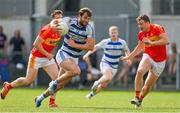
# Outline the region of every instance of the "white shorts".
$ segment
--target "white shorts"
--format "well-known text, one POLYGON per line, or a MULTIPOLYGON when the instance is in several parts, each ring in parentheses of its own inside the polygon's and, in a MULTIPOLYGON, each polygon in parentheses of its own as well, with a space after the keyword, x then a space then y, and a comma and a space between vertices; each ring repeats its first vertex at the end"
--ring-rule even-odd
POLYGON ((110 69, 112 73, 113 77, 114 77, 117 72, 117 69, 111 67, 108 63, 105 62, 101 62, 100 64, 100 68, 102 75, 104 73, 106 69, 110 69))
POLYGON ((65 52, 62 50, 58 50, 57 54, 56 55, 56 60, 59 66, 61 62, 62 63, 65 59, 70 58, 72 58, 76 63, 77 65, 78 63, 78 58, 75 58, 69 55, 65 52))
POLYGON ((55 64, 55 60, 53 59, 49 60, 48 58, 44 57, 37 57, 31 54, 30 53, 28 64, 28 68, 33 68, 37 69, 53 64, 55 64))
POLYGON ((152 68, 151 69, 154 74, 159 77, 163 71, 164 70, 166 61, 159 62, 155 62, 149 55, 144 53, 142 59, 145 58, 147 58, 150 62, 152 64, 152 68))

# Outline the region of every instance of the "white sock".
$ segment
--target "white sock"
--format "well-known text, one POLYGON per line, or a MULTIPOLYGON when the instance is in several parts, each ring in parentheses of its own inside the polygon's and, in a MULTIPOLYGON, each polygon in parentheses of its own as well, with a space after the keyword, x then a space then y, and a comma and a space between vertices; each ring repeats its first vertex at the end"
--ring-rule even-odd
POLYGON ((54 84, 58 85, 58 80, 56 80, 55 79, 54 84))
POLYGON ((45 96, 45 94, 41 94, 38 98, 38 99, 43 100, 48 96, 45 96))
POLYGON ((95 94, 92 90, 90 93, 91 96, 94 96, 95 94))
POLYGON ((98 80, 97 82, 99 86, 100 82, 100 81, 98 80))

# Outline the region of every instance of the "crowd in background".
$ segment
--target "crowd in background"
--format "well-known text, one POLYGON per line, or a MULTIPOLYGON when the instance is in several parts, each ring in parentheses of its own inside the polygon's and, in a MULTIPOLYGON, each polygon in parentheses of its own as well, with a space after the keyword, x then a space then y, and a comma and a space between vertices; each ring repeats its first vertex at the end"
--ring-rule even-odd
MULTIPOLYGON (((12 81, 10 76, 14 76, 10 73, 12 69, 12 68, 19 69, 24 69, 27 65, 25 57, 26 53, 26 44, 23 37, 21 35, 21 31, 18 29, 14 31, 14 36, 12 36, 9 41, 6 35, 3 31, 3 26, 0 25, 0 82, 2 83, 6 81, 12 81), (13 65, 12 67, 9 65, 13 65)), ((81 76, 76 77, 72 80, 72 84, 74 83, 78 83, 79 89, 83 89, 88 86, 100 77, 101 75, 98 65, 97 54, 94 54, 90 56, 89 62, 85 62, 82 58, 80 58, 79 63, 79 65, 81 69, 81 76)), ((119 69, 111 85, 114 86, 118 86, 126 88, 131 84, 133 84, 135 76, 139 61, 141 60, 142 54, 137 56, 136 56, 133 60, 131 65, 129 65, 124 62, 120 62, 119 69)), ((162 82, 170 83, 175 84, 176 75, 177 67, 177 58, 179 53, 177 49, 177 46, 175 42, 174 42, 169 45, 168 60, 164 73, 160 79, 162 78, 162 82)))
POLYGON ((21 31, 18 29, 14 31, 14 35, 8 40, 7 36, 4 32, 3 30, 3 26, 0 25, 0 80, 1 82, 10 81, 10 76, 13 76, 10 73, 11 69, 10 66, 11 68, 10 64, 14 65, 17 69, 23 69, 26 64, 25 61, 24 57, 26 53, 26 44, 23 37, 21 35, 21 31))

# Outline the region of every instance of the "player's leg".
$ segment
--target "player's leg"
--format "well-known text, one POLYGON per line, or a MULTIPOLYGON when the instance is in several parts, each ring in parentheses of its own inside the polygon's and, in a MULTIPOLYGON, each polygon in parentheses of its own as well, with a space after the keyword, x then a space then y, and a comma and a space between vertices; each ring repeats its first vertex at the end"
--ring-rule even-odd
MULTIPOLYGON (((58 85, 58 86, 55 92, 56 92, 61 89, 68 83, 72 80, 72 78, 68 78, 70 79, 67 79, 61 83, 59 84, 58 85)), ((66 71, 62 68, 61 67, 58 75, 60 76, 64 74, 65 72, 66 71)))
POLYGON ((27 77, 22 77, 18 78, 14 81, 10 83, 6 82, 4 83, 4 87, 2 89, 1 94, 1 98, 4 99, 8 93, 10 89, 20 86, 28 85, 32 83, 37 75, 38 69, 28 67, 27 69, 26 76, 27 77))
POLYGON ((141 60, 136 73, 135 82, 135 96, 130 102, 136 106, 134 107, 139 107, 141 103, 139 102, 139 98, 141 90, 143 86, 144 80, 143 82, 143 77, 145 73, 149 71, 151 69, 152 65, 147 55, 145 54, 144 53, 142 60, 141 60))
POLYGON ((57 79, 54 81, 52 83, 48 89, 43 93, 35 99, 36 103, 36 107, 40 107, 42 101, 47 97, 53 94, 63 87, 64 87, 65 84, 71 80, 73 76, 81 74, 80 73, 80 69, 76 62, 72 59, 70 58, 68 58, 64 60, 61 64, 61 69, 62 67, 65 72, 64 74, 60 75, 58 75, 58 79, 57 79))
POLYGON ((105 62, 101 62, 100 64, 100 68, 101 72, 103 75, 98 81, 99 84, 102 84, 108 82, 106 81, 111 81, 112 80, 113 68, 111 68, 111 66, 105 62))
POLYGON ((28 85, 32 83, 37 75, 39 67, 39 65, 37 61, 39 61, 39 58, 36 57, 32 55, 30 55, 29 58, 29 60, 26 73, 26 77, 21 77, 12 82, 11 83, 12 87, 16 87, 26 85, 28 85))
POLYGON ((157 80, 158 78, 159 77, 150 70, 148 74, 148 77, 147 77, 144 85, 142 89, 139 97, 140 101, 144 100, 143 99, 148 93, 150 91, 157 80))
POLYGON ((22 86, 31 84, 35 79, 37 75, 38 71, 38 69, 28 68, 27 71, 26 77, 21 77, 12 82, 11 81, 11 86, 14 87, 22 86))
POLYGON ((95 81, 91 89, 92 90, 87 96, 86 94, 86 98, 90 99, 95 95, 101 91, 102 89, 106 88, 108 84, 112 81, 113 75, 113 74, 118 70, 112 70, 114 69, 110 67, 107 63, 101 62, 100 65, 101 71, 103 75, 99 80, 95 81), (114 71, 114 73, 113 72, 114 71))
MULTIPOLYGON (((40 95, 35 98, 35 101, 36 107, 40 107, 41 106, 41 102, 47 97, 51 95, 51 94, 49 90, 50 89, 46 89, 46 91, 40 95)), ((69 80, 70 82, 72 78, 70 78, 64 81, 59 83, 55 91, 53 92, 55 93, 61 89, 68 83, 69 83, 69 80)))
POLYGON ((59 65, 65 70, 65 73, 59 77, 58 78, 57 80, 58 82, 63 81, 69 78, 73 78, 72 77, 80 74, 80 69, 76 62, 71 58, 69 58, 67 59, 59 65))
MULTIPOLYGON (((117 69, 112 68, 110 65, 105 62, 101 62, 100 64, 100 68, 103 75, 99 80, 95 82, 92 88, 92 90, 96 90, 97 84, 100 86, 97 86, 101 88, 100 89, 107 87, 107 85, 111 82, 114 75, 116 74, 117 70, 117 69)), ((98 90, 97 91, 98 93, 98 90)), ((96 91, 95 92, 96 94, 96 91)))
POLYGON ((95 94, 99 92, 101 89, 106 88, 108 84, 112 81, 113 76, 112 71, 111 69, 107 68, 104 72, 102 77, 97 81, 97 84, 99 84, 96 90, 96 88, 91 88, 95 90, 94 92, 95 94))
POLYGON ((67 80, 71 78, 75 75, 79 75, 80 73, 80 69, 78 65, 77 66, 78 62, 78 58, 75 58, 66 53, 61 50, 59 50, 56 55, 56 60, 59 65, 59 67, 60 67, 66 72, 60 76, 60 74, 58 78, 58 79, 53 82, 55 84, 51 84, 50 88, 49 86, 50 92, 52 92, 52 94, 55 90, 57 86, 60 81, 62 82, 67 80))
POLYGON ((152 64, 152 69, 149 71, 148 76, 143 87, 141 91, 141 93, 139 97, 139 99, 140 103, 141 103, 143 99, 148 93, 152 88, 155 83, 160 75, 163 71, 165 66, 165 62, 158 62, 158 63, 154 61, 151 59, 150 60, 152 64))
MULTIPOLYGON (((54 63, 49 65, 48 65, 44 67, 43 68, 48 75, 49 75, 52 80, 53 80, 57 79, 58 75, 58 68, 56 64, 54 63)), ((55 102, 55 98, 56 94, 52 95, 51 96, 49 102, 49 107, 58 107, 58 106, 55 102)))
POLYGON ((60 65, 62 69, 63 68, 65 71, 65 73, 57 78, 54 82, 53 80, 53 84, 50 85, 49 89, 51 93, 52 95, 56 89, 58 84, 61 82, 65 83, 65 81, 71 79, 72 77, 80 74, 80 70, 79 66, 78 66, 76 61, 75 60, 71 58, 69 58, 65 59, 60 65))
POLYGON ((143 85, 143 81, 144 83, 143 78, 144 74, 150 70, 151 68, 151 64, 148 58, 144 55, 142 59, 143 60, 141 60, 136 73, 135 82, 135 87, 136 97, 139 97, 139 95, 143 85))

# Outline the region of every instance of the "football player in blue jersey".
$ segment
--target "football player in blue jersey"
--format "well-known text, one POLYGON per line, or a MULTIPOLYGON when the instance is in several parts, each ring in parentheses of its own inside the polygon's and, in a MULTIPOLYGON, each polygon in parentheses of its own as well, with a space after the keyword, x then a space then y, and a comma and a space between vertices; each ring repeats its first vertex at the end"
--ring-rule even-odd
MULTIPOLYGON (((101 60, 100 67, 101 72, 103 75, 99 80, 95 81, 91 89, 91 92, 88 94, 86 96, 87 99, 91 99, 92 97, 98 93, 103 89, 107 87, 107 85, 111 82, 114 75, 116 74, 118 67, 121 56, 125 54, 126 55, 128 55, 130 52, 128 47, 125 41, 125 40, 122 39, 118 37, 118 27, 116 26, 111 26, 109 29, 109 34, 110 38, 105 39, 100 42, 97 44, 95 46, 93 50, 94 51, 88 51, 83 57, 84 60, 87 60, 89 55, 90 55, 95 52, 95 51, 99 49, 103 49, 104 50, 104 54, 101 60)), ((127 62, 130 63, 129 59, 127 62)))
POLYGON ((66 17, 62 19, 69 25, 69 29, 68 33, 64 36, 64 41, 62 46, 57 53, 56 58, 56 60, 58 64, 60 67, 59 77, 55 80, 51 82, 49 88, 43 93, 35 98, 35 101, 36 107, 40 107, 41 103, 44 99, 50 95, 52 95, 57 91, 62 88, 75 76, 80 75, 80 69, 78 65, 78 59, 81 55, 84 49, 85 51, 92 50, 93 50, 95 43, 95 35, 94 26, 88 22, 90 21, 92 15, 92 11, 88 8, 81 8, 78 13, 78 14, 77 18, 70 18, 66 17))

